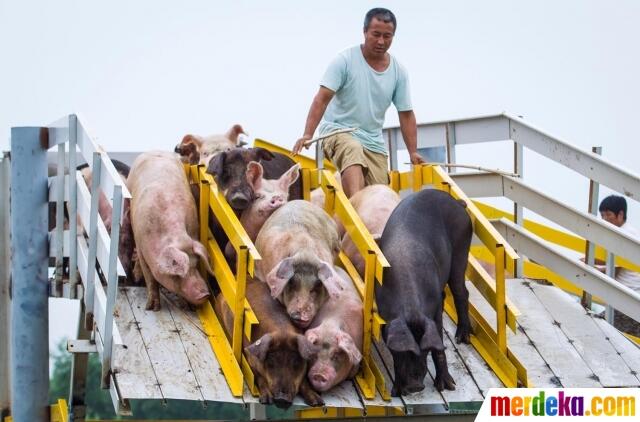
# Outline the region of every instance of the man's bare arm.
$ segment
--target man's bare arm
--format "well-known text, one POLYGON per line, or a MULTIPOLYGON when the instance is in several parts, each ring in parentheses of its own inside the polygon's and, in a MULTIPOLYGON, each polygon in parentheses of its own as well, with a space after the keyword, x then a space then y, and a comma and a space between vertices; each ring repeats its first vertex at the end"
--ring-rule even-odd
POLYGON ((420 164, 426 161, 417 153, 417 126, 414 111, 410 110, 408 111, 404 111, 398 112, 400 127, 405 144, 409 153, 410 159, 412 164, 420 164))
POLYGON ((321 85, 312 102, 306 121, 304 133, 302 137, 298 139, 293 149, 293 153, 296 154, 301 151, 305 141, 312 139, 314 133, 328 105, 335 93, 331 90, 321 85))

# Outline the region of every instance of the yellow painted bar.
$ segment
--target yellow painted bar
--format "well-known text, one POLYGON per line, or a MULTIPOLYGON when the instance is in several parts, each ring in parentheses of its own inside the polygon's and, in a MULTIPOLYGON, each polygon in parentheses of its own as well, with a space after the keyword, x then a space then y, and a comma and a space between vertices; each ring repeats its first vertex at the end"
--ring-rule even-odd
POLYGON ((376 363, 370 358, 370 368, 374 376, 377 389, 382 399, 386 401, 391 401, 391 392, 389 388, 386 383, 385 379, 382 372, 385 368, 381 369, 377 367, 376 363))
MULTIPOLYGON (((466 276, 474 285, 487 301, 495 310, 496 307, 496 296, 495 281, 480 264, 473 255, 469 254, 466 276)), ((506 297, 506 312, 507 324, 515 334, 516 331, 516 318, 520 313, 516 307, 506 297)))
MULTIPOLYGON (((256 138, 254 142, 254 147, 258 147, 267 149, 271 151, 280 153, 286 155, 290 158, 301 165, 302 168, 315 169, 316 167, 316 163, 315 159, 300 155, 293 156, 292 151, 277 145, 265 140, 256 138)), ((333 163, 325 158, 323 164, 324 168, 333 172, 337 171, 337 168, 333 164, 333 163)))
POLYGON ((374 300, 374 290, 375 284, 374 275, 374 268, 376 256, 372 251, 368 251, 368 253, 363 257, 365 261, 365 278, 364 282, 365 286, 365 293, 363 303, 363 316, 364 320, 363 329, 363 356, 370 356, 372 333, 372 316, 374 300))
POLYGON ((236 286, 235 299, 233 303, 234 315, 234 321, 232 343, 233 351, 237 361, 240 362, 242 358, 243 326, 244 314, 244 308, 246 285, 246 281, 248 258, 248 251, 246 247, 242 246, 238 250, 237 259, 236 286))
POLYGON ((373 337, 376 341, 380 341, 381 339, 381 332, 382 328, 386 323, 384 319, 379 315, 377 311, 374 311, 373 314, 372 329, 372 333, 373 337))
POLYGON ((311 183, 310 177, 311 179, 310 170, 307 168, 302 168, 301 171, 302 189, 303 199, 309 201, 310 201, 311 183))
POLYGON ((630 339, 630 340, 639 345, 640 345, 640 337, 637 337, 627 333, 621 333, 626 337, 630 339))
MULTIPOLYGON (((210 186, 208 181, 203 181, 199 185, 199 240, 204 245, 208 245, 209 235, 209 230, 208 226, 209 212, 208 200, 210 193, 210 186)), ((200 263, 200 270, 201 274, 205 275, 206 271, 204 267, 204 264, 200 263)), ((212 254, 209 253, 210 266, 216 265, 213 262, 212 254)))
POLYGON ((50 422, 68 422, 68 408, 66 400, 62 399, 58 399, 56 404, 50 406, 50 422))
POLYGON ((420 165, 412 165, 412 190, 415 192, 421 190, 422 186, 423 186, 422 175, 422 166, 420 165))
POLYGON ((397 192, 401 191, 400 186, 401 186, 400 179, 400 172, 396 170, 394 171, 390 171, 389 173, 390 183, 390 188, 397 192))
POLYGON ((365 398, 370 400, 375 398, 376 388, 376 379, 374 374, 371 369, 370 364, 371 360, 369 355, 363 354, 360 370, 356 376, 356 381, 359 387, 362 394, 365 398))
POLYGON ((496 274, 496 297, 495 304, 497 332, 497 344, 500 351, 505 354, 507 350, 506 339, 506 311, 505 307, 506 301, 506 293, 505 278, 504 263, 505 255, 503 251, 503 245, 497 245, 496 248, 495 262, 496 274))
MULTIPOLYGON (((481 356, 507 388, 513 388, 517 386, 518 382, 518 372, 516 368, 506 355, 500 351, 494 340, 496 336, 495 332, 491 333, 492 329, 486 321, 473 305, 469 302, 469 311, 472 323, 473 333, 471 336, 471 343, 481 356)), ((447 291, 444 308, 453 321, 457 324, 457 316, 450 291, 447 286, 447 291)))
POLYGON ((211 187, 211 193, 209 199, 209 204, 218 221, 227 235, 237 254, 241 246, 245 246, 248 249, 250 261, 248 267, 249 274, 253 276, 254 261, 261 259, 259 254, 234 212, 228 204, 223 194, 219 192, 216 184, 212 177, 201 168, 200 173, 201 180, 207 180, 211 187))
POLYGON ((321 185, 319 181, 320 179, 320 172, 322 172, 322 170, 315 169, 313 170, 309 170, 310 178, 310 182, 309 180, 310 186, 310 190, 313 190, 317 188, 321 187, 321 185))
POLYGON ((363 281, 355 268, 349 259, 341 250, 338 257, 339 262, 344 270, 346 271, 352 280, 356 289, 358 292, 362 300, 364 300, 365 294, 365 286, 363 281))
POLYGON ((255 383, 255 377, 249 365, 247 360, 243 354, 241 362, 241 368, 244 375, 245 380, 251 394, 255 397, 259 396, 259 391, 255 383))
POLYGON ((233 352, 222 327, 212 307, 210 301, 196 308, 199 317, 210 344, 220 365, 226 380, 234 397, 242 397, 243 393, 243 374, 233 352))

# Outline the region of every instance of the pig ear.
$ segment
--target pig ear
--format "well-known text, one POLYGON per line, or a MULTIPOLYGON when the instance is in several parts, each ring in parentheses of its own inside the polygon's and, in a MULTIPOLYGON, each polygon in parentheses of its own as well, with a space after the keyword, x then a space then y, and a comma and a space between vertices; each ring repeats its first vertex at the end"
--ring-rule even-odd
POLYGON ((181 142, 178 146, 178 147, 182 147, 186 146, 190 144, 194 144, 195 146, 199 148, 202 144, 201 140, 198 136, 190 134, 186 134, 183 138, 181 142))
POLYGON ((251 161, 247 166, 246 174, 247 178, 247 181, 254 191, 254 192, 260 190, 262 184, 263 172, 264 174, 263 168, 261 164, 255 161, 251 161))
POLYGON ((352 337, 344 331, 340 331, 337 336, 338 347, 346 353, 349 358, 350 363, 354 366, 357 366, 360 362, 362 358, 362 354, 361 353, 356 346, 354 341, 352 337))
POLYGON ((221 152, 213 157, 209 162, 207 169, 207 173, 211 174, 216 179, 222 174, 226 157, 226 152, 221 152))
POLYGON ((316 352, 315 348, 312 344, 304 335, 298 334, 297 337, 297 343, 299 352, 302 358, 306 360, 310 360, 316 352))
POLYGON ((417 355, 420 355, 420 350, 405 320, 397 317, 396 319, 392 320, 387 329, 387 338, 386 342, 387 346, 391 351, 400 352, 405 352, 410 351, 417 355))
POLYGON ((266 282, 271 291, 271 296, 276 299, 282 292, 284 288, 294 274, 293 263, 293 258, 287 258, 282 261, 274 268, 271 271, 266 278, 266 282))
POLYGON ((178 276, 182 278, 186 277, 189 270, 189 258, 186 253, 172 246, 167 246, 162 252, 158 263, 159 265, 159 271, 164 274, 178 276))
POLYGON ((193 245, 193 250, 203 262, 208 273, 209 273, 213 276, 215 276, 209 262, 209 256, 205 248, 200 242, 194 240, 193 245))
POLYGON ((299 176, 300 165, 301 164, 297 163, 293 166, 279 178, 278 183, 284 190, 288 190, 289 187, 294 183, 295 183, 299 176))
POLYGON ((344 289, 339 275, 331 265, 325 261, 321 261, 320 265, 318 269, 318 276, 327 290, 327 291, 332 298, 338 298, 343 289, 344 289))
POLYGON ((271 340, 271 334, 266 334, 250 345, 245 348, 245 352, 251 355, 261 362, 265 360, 269 347, 271 340))
POLYGON ((226 137, 231 140, 234 144, 237 144, 239 134, 245 134, 244 130, 241 125, 237 124, 234 124, 229 130, 226 134, 226 137))
POLYGON ((424 317, 424 333, 422 338, 420 342, 420 349, 424 351, 443 351, 445 348, 437 328, 437 326, 434 321, 430 318, 424 317))
POLYGON ((258 147, 259 148, 254 148, 256 155, 256 156, 258 160, 262 159, 263 160, 268 161, 272 160, 275 156, 272 152, 266 149, 258 147))

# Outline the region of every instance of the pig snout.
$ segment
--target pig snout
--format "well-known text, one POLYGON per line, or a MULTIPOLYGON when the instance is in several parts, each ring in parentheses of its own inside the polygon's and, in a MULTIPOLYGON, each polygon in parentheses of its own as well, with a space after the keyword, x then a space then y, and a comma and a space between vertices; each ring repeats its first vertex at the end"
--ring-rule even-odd
POLYGON ((276 209, 280 207, 285 203, 285 199, 281 196, 278 195, 271 198, 269 205, 270 205, 271 209, 276 209))
POLYGON ((294 310, 289 314, 291 321, 292 319, 293 324, 300 328, 305 329, 309 326, 312 320, 311 312, 308 310, 294 310))
POLYGON ((245 194, 241 192, 236 191, 229 196, 228 201, 232 208, 239 210, 247 209, 251 202, 249 197, 245 194))
POLYGON ((273 395, 273 404, 274 404, 279 408, 284 409, 288 409, 292 404, 292 403, 294 396, 293 394, 281 391, 273 395))
POLYGON ((207 301, 210 295, 209 290, 204 280, 198 275, 192 275, 185 280, 181 288, 183 297, 191 303, 195 305, 199 305, 207 301))
POLYGON ((335 369, 329 366, 323 365, 322 367, 315 369, 310 370, 308 376, 311 383, 315 390, 322 392, 326 391, 333 386, 336 376, 335 369))

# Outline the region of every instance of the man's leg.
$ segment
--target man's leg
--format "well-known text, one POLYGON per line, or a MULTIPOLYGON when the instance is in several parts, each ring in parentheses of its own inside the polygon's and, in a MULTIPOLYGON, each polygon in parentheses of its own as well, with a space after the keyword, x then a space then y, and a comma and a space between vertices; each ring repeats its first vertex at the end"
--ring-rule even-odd
POLYGON ((365 185, 365 180, 362 166, 358 165, 352 165, 345 169, 341 173, 343 190, 348 198, 349 198, 359 191, 363 189, 365 185))

